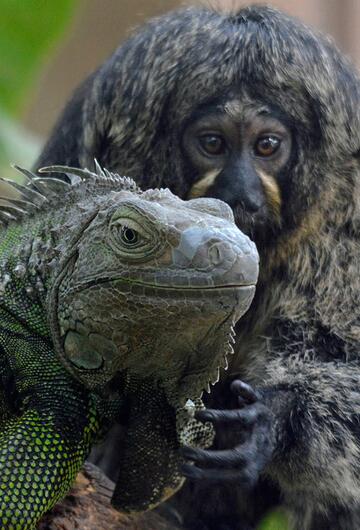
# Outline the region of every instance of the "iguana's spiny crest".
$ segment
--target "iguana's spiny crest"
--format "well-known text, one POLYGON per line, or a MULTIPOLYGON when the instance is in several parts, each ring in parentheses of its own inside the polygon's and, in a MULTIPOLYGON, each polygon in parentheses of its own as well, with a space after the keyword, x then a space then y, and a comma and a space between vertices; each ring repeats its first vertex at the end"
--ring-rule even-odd
POLYGON ((128 417, 128 440, 122 455, 122 469, 113 499, 115 507, 127 510, 144 509, 154 505, 181 485, 179 446, 182 441, 202 446, 208 443, 211 429, 184 415, 184 405, 190 398, 197 408, 202 407, 200 396, 210 383, 218 382, 220 368, 227 368, 227 356, 232 350, 233 325, 248 308, 253 298, 258 271, 258 257, 255 246, 236 226, 230 207, 216 199, 197 199, 186 202, 173 195, 169 190, 140 190, 131 179, 112 174, 96 165, 96 172, 59 166, 45 168, 41 171, 66 174, 67 179, 43 178, 21 169, 33 186, 14 185, 20 193, 20 199, 8 199, 0 211, 1 220, 7 227, 2 236, 4 270, 12 263, 12 276, 23 276, 23 285, 35 284, 35 295, 43 300, 55 353, 67 371, 90 392, 107 399, 120 395, 128 417), (18 226, 22 227, 22 235, 15 249, 12 244, 18 226), (148 476, 148 481, 139 489, 140 474, 148 476), (26 265, 17 263, 25 258, 26 265))
POLYGON ((15 181, 0 177, 0 181, 15 189, 19 198, 0 196, 0 222, 7 226, 10 222, 18 220, 39 210, 43 211, 58 204, 63 205, 63 198, 69 194, 78 199, 78 193, 84 193, 85 190, 89 191, 96 187, 97 194, 101 194, 101 190, 106 193, 110 188, 141 193, 140 189, 130 177, 123 177, 104 169, 103 170, 95 160, 95 173, 85 169, 72 168, 64 166, 53 166, 49 168, 41 168, 40 173, 52 172, 61 173, 64 178, 58 178, 50 176, 43 177, 16 165, 12 166, 19 171, 26 179, 29 185, 22 185, 15 181))

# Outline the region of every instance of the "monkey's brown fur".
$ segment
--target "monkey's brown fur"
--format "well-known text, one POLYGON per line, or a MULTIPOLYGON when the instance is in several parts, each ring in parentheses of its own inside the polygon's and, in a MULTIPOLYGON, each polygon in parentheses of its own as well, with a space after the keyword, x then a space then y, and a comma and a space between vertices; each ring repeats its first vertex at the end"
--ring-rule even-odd
MULTIPOLYGON (((292 514, 294 528, 298 530, 318 529, 357 530, 360 526, 360 196, 360 85, 354 70, 329 41, 299 23, 271 8, 251 7, 232 14, 220 14, 208 9, 185 9, 151 21, 131 38, 79 89, 63 114, 37 165, 56 163, 91 166, 94 156, 106 167, 134 176, 142 186, 167 186, 184 197, 194 183, 181 148, 182 131, 195 109, 231 91, 259 103, 273 104, 286 118, 294 136, 294 154, 279 195, 275 184, 264 177, 264 190, 270 204, 268 224, 253 233, 261 253, 261 278, 254 304, 238 329, 236 354, 230 371, 263 390, 264 401, 273 413, 276 449, 263 474, 279 487, 283 501, 292 514)), ((192 497, 186 520, 202 520, 206 528, 220 528, 219 520, 226 521, 230 529, 250 528, 258 516, 243 510, 244 498, 248 504, 257 493, 235 493, 233 488, 210 485, 190 491, 192 497)), ((227 407, 226 381, 216 391, 212 405, 227 407)), ((235 209, 241 227, 248 214, 235 209)), ((224 443, 225 434, 220 431, 218 445, 224 443)), ((265 493, 260 489, 257 503, 265 493)))

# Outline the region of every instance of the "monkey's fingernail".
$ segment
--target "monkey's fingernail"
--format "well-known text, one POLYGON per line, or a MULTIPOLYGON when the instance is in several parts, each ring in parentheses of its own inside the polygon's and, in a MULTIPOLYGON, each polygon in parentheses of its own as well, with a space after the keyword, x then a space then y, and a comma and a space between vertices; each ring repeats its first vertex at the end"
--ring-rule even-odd
POLYGON ((214 419, 214 415, 208 410, 202 410, 197 412, 196 411, 195 418, 198 420, 202 422, 213 421, 214 419))
POLYGON ((232 382, 230 387, 232 392, 242 398, 248 403, 252 403, 256 402, 259 398, 259 397, 255 390, 249 385, 240 380, 236 380, 232 382))
POLYGON ((238 407, 241 408, 243 408, 247 403, 245 399, 243 397, 239 396, 237 398, 238 403, 238 407))
POLYGON ((196 450, 193 449, 193 448, 186 446, 187 447, 182 447, 180 450, 181 455, 186 459, 187 459, 191 460, 196 459, 196 450))
POLYGON ((183 464, 180 468, 182 474, 186 477, 191 479, 200 478, 201 478, 201 471, 193 465, 189 464, 183 464))

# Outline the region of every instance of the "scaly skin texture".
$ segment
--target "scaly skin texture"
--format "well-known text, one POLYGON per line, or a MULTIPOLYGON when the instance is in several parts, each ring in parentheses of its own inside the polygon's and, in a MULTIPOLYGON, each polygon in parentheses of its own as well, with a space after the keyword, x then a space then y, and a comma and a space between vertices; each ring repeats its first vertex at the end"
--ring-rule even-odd
POLYGON ((12 226, 3 234, 1 245, 2 292, 0 313, 1 323, 0 341, 1 347, 1 378, 4 397, 0 441, 0 516, 1 528, 18 529, 32 528, 41 515, 65 494, 71 485, 89 450, 91 441, 99 428, 99 420, 94 401, 81 385, 66 373, 54 351, 43 305, 35 290, 31 292, 31 284, 18 277, 19 269, 17 258, 10 255, 21 238, 20 226, 12 226))
POLYGON ((113 498, 113 506, 129 511, 142 510, 157 504, 182 485, 180 444, 207 446, 212 440, 212 427, 205 427, 185 411, 203 408, 200 396, 204 387, 218 379, 218 369, 227 365, 224 353, 231 351, 232 326, 251 304, 258 271, 258 257, 254 244, 236 228, 231 211, 224 203, 211 199, 183 202, 166 190, 141 192, 131 180, 111 174, 98 168, 96 173, 66 168, 58 169, 69 174, 67 183, 52 177, 45 180, 22 170, 32 181, 33 187, 20 187, 21 199, 9 199, 0 207, 0 218, 4 225, 0 235, 0 364, 1 386, 0 483, 0 528, 29 530, 70 488, 92 445, 117 419, 126 417, 127 433, 120 474, 113 498), (149 478, 144 485, 139 477, 149 478))

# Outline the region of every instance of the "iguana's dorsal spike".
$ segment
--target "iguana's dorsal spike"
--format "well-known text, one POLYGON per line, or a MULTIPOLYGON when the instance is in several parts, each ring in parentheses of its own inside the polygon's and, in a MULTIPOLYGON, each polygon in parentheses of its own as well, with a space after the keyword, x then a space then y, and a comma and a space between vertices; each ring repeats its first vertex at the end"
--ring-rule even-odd
POLYGON ((1 208, 0 210, 0 220, 3 224, 7 224, 12 221, 16 221, 17 219, 18 218, 8 212, 4 211, 1 208))
POLYGON ((39 173, 64 173, 67 175, 74 175, 80 177, 81 181, 91 180, 95 180, 98 178, 96 173, 93 173, 86 169, 82 169, 73 167, 57 165, 52 166, 48 166, 38 169, 39 173))
MULTIPOLYGON (((83 169, 66 166, 57 165, 44 167, 37 170, 41 173, 59 173, 66 174, 71 182, 71 177, 75 176, 81 179, 81 181, 95 181, 116 184, 121 188, 130 190, 134 192, 141 192, 134 180, 129 177, 119 175, 102 168, 96 159, 94 161, 96 173, 88 170, 89 169, 83 169)), ((77 180, 75 184, 80 183, 77 180)), ((75 185, 72 181, 71 185, 75 185)))
POLYGON ((17 220, 26 214, 32 213, 34 209, 41 209, 45 203, 51 204, 53 200, 60 198, 74 188, 84 183, 90 182, 105 187, 111 190, 128 190, 133 192, 140 193, 141 191, 136 184, 131 178, 118 175, 102 168, 96 159, 95 162, 95 172, 74 167, 57 165, 44 167, 38 170, 39 173, 55 173, 65 175, 67 180, 59 178, 56 176, 42 176, 33 172, 15 165, 12 166, 26 177, 28 184, 20 184, 12 180, 0 177, 0 181, 14 188, 21 196, 15 198, 7 197, 0 197, 0 219, 0 223, 7 224, 11 221, 17 220))
POLYGON ((0 177, 0 181, 5 183, 19 192, 21 196, 24 200, 28 201, 36 206, 40 206, 48 200, 46 196, 31 188, 18 183, 12 180, 0 177))
POLYGON ((52 193, 56 195, 63 193, 67 191, 71 188, 71 184, 70 183, 60 179, 56 178, 47 178, 37 177, 34 180, 35 183, 45 187, 46 191, 52 193))
POLYGON ((120 182, 120 178, 124 185, 132 187, 137 188, 137 186, 135 182, 131 178, 127 177, 121 177, 117 174, 112 173, 106 169, 104 169, 105 176, 106 180, 107 180, 113 183, 120 182))
POLYGON ((106 175, 103 169, 100 165, 97 159, 95 157, 94 161, 95 169, 97 175, 101 178, 106 178, 106 175))
POLYGON ((95 160, 95 172, 75 167, 57 165, 44 167, 39 169, 37 173, 50 173, 50 175, 45 177, 23 168, 14 164, 13 167, 25 176, 29 184, 20 184, 15 181, 0 177, 0 181, 15 189, 20 196, 15 198, 7 197, 0 197, 0 224, 7 224, 11 221, 15 221, 32 212, 36 209, 38 210, 43 209, 46 205, 58 200, 79 186, 88 183, 95 186, 99 184, 102 189, 109 190, 126 190, 140 194, 141 192, 134 180, 128 177, 123 177, 117 174, 102 168, 97 160, 95 160), (66 179, 59 178, 55 173, 65 175, 66 179))
POLYGON ((113 181, 115 181, 115 175, 106 169, 104 169, 103 172, 105 176, 106 179, 113 181))
POLYGON ((72 173, 65 173, 66 177, 67 177, 69 182, 71 186, 73 186, 77 185, 82 182, 82 180, 79 176, 72 173))
POLYGON ((0 211, 8 213, 12 215, 17 219, 21 218, 23 215, 27 213, 27 211, 10 204, 0 204, 0 211))
POLYGON ((39 209, 39 206, 33 203, 26 200, 14 198, 12 197, 0 196, 0 200, 12 205, 16 206, 23 210, 27 211, 31 211, 34 209, 39 209))
POLYGON ((12 167, 24 175, 27 179, 34 187, 40 194, 46 197, 47 193, 47 189, 39 182, 38 183, 38 178, 36 174, 32 172, 31 171, 16 165, 17 164, 13 164, 12 167))

